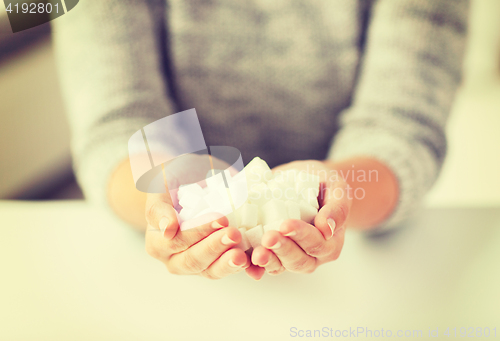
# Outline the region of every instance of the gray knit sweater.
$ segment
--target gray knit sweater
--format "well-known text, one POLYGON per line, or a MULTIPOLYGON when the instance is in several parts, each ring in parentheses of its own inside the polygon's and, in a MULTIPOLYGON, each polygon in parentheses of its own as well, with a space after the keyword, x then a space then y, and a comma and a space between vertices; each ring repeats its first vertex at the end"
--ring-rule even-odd
POLYGON ((342 159, 362 155, 377 158, 389 166, 397 176, 401 192, 397 209, 383 226, 394 227, 410 216, 437 177, 446 152, 445 125, 456 89, 459 84, 467 25, 468 0, 199 0, 85 0, 68 14, 54 21, 54 36, 61 78, 73 134, 73 152, 77 177, 87 197, 97 203, 106 204, 106 185, 114 168, 127 157, 127 141, 136 130, 167 115, 195 107, 208 145, 231 145, 241 150, 245 163, 257 155, 273 166, 299 159, 342 159))

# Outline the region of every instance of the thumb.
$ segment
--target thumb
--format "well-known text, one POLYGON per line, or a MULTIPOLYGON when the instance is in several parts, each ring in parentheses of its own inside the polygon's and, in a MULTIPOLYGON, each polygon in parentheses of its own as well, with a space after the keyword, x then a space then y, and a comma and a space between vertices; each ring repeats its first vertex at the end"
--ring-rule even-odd
POLYGON ((172 204, 172 201, 169 193, 164 193, 160 194, 148 194, 146 202, 146 219, 148 223, 148 229, 156 230, 164 235, 162 236, 169 240, 175 236, 179 227, 177 213, 172 204))
POLYGON ((318 199, 320 203, 321 207, 314 220, 314 224, 322 233, 325 239, 328 240, 338 231, 345 228, 345 224, 352 204, 352 196, 350 192, 351 188, 344 179, 339 179, 335 181, 327 181, 321 184, 320 193, 318 199))

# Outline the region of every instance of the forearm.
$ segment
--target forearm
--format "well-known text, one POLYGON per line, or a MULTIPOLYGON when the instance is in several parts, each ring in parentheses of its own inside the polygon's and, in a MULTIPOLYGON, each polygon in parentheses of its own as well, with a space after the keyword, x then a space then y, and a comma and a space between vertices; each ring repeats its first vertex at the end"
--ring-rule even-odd
POLYGON ((351 105, 340 117, 340 125, 327 158, 334 161, 342 161, 341 167, 352 169, 351 164, 344 165, 343 161, 363 156, 379 160, 394 173, 395 179, 379 168, 379 182, 358 184, 367 189, 364 201, 356 200, 351 225, 363 226, 383 220, 382 228, 387 229, 396 227, 412 216, 438 175, 446 153, 445 126, 455 91, 460 81, 461 64, 467 27, 467 0, 450 2, 445 0, 381 0, 374 2, 367 30, 363 59, 356 88, 351 105), (396 204, 392 215, 385 201, 391 202, 390 188, 398 185, 396 204), (377 203, 377 196, 381 196, 381 201, 377 203), (381 219, 385 213, 388 219, 381 219))
POLYGON ((327 165, 334 170, 339 177, 342 176, 347 182, 352 190, 344 195, 349 195, 353 198, 353 202, 347 222, 348 227, 365 230, 370 229, 384 222, 391 214, 394 210, 398 202, 399 194, 398 180, 392 171, 385 165, 376 159, 364 157, 358 157, 338 162, 326 161, 327 165))
POLYGON ((146 230, 145 210, 146 194, 136 189, 131 170, 129 160, 127 159, 122 162, 111 175, 107 191, 107 197, 110 205, 113 210, 121 219, 130 224, 135 228, 141 231, 146 230))
POLYGON ((72 149, 76 175, 87 201, 108 211, 111 207, 122 219, 141 229, 145 229, 144 210, 144 195, 135 189, 127 159, 129 138, 139 129, 174 112, 170 98, 166 94, 170 93, 163 76, 163 60, 159 43, 164 22, 164 12, 165 2, 161 0, 145 1, 83 1, 70 17, 65 16, 53 22, 53 36, 59 71, 72 133, 72 149))

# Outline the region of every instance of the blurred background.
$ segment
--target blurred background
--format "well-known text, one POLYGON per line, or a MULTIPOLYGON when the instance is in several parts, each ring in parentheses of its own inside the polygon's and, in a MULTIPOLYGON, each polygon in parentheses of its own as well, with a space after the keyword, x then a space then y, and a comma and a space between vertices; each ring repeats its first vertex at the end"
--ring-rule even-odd
MULTIPOLYGON (((70 135, 57 76, 56 63, 51 43, 50 26, 46 24, 15 34, 11 31, 3 2, 0 3, 0 199, 44 200, 81 199, 82 194, 75 180, 71 165, 70 144, 70 135)), ((448 126, 449 152, 440 178, 426 199, 429 206, 489 206, 500 205, 500 19, 500 0, 472 0, 468 49, 464 64, 464 81, 457 95, 448 126)))

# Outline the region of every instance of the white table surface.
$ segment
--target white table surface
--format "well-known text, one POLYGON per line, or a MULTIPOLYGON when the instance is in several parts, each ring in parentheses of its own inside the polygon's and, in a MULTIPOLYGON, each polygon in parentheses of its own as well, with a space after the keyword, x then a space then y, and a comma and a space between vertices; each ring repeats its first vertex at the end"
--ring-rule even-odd
MULTIPOLYGON (((442 336, 446 328, 475 327, 495 328, 500 339, 500 208, 471 208, 425 209, 414 222, 393 234, 370 238, 348 230, 344 251, 338 261, 321 267, 312 275, 284 274, 276 277, 268 276, 257 282, 241 274, 218 281, 190 276, 176 276, 168 274, 163 265, 145 254, 143 237, 83 202, 25 203, 0 201, 0 340, 286 340, 300 337, 292 337, 291 328, 304 331, 326 328, 336 330, 363 328, 396 332, 400 330, 422 330, 426 340, 430 329, 439 328, 440 339, 455 339, 442 336)), ((366 334, 359 334, 357 339, 365 339, 366 334)))

